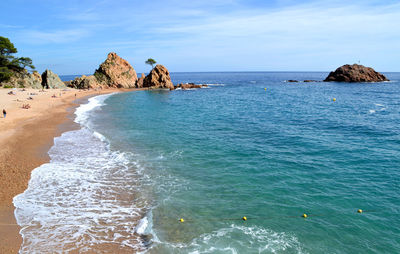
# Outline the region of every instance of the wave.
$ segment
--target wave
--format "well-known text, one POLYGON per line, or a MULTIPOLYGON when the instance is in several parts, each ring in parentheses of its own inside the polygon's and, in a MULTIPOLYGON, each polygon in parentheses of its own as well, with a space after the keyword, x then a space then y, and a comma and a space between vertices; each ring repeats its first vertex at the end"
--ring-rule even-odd
POLYGON ((76 110, 75 113, 76 116, 74 121, 82 125, 87 127, 89 117, 91 112, 96 109, 101 107, 101 106, 105 105, 105 100, 115 93, 101 95, 90 98, 89 97, 88 103, 80 105, 76 110))
POLYGON ((261 253, 274 253, 278 252, 301 253, 305 253, 300 243, 296 237, 290 234, 281 232, 282 233, 275 232, 271 230, 257 226, 246 226, 231 224, 230 226, 219 229, 209 233, 205 233, 194 239, 188 243, 173 243, 161 242, 156 246, 154 248, 154 252, 181 253, 251 253, 255 252, 254 246, 259 246, 256 252, 261 253), (231 239, 240 239, 233 241, 231 239))
POLYGON ((145 188, 142 184, 147 178, 141 165, 136 160, 133 153, 110 150, 106 137, 99 133, 90 129, 90 113, 104 105, 106 99, 111 95, 102 95, 88 99, 88 103, 77 108, 75 121, 83 125, 81 129, 63 133, 60 137, 55 138, 53 147, 49 150, 50 162, 42 165, 32 171, 28 187, 24 192, 14 197, 13 202, 16 208, 15 215, 18 223, 22 228, 20 232, 23 240, 19 253, 77 252, 117 250, 134 252, 145 250, 149 241, 141 236, 149 224, 145 219, 139 220, 147 213, 150 206, 148 199, 138 193, 146 193, 145 188))

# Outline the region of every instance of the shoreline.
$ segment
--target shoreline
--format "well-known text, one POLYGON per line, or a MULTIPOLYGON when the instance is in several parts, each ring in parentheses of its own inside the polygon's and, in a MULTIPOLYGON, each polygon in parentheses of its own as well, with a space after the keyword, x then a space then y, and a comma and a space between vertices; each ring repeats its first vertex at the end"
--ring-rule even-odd
POLYGON ((97 91, 93 90, 85 91, 73 89, 68 89, 68 91, 62 91, 58 89, 48 89, 44 94, 39 94, 37 89, 28 89, 28 91, 17 91, 17 99, 5 93, 13 89, 3 89, 0 91, 1 107, 7 107, 7 114, 6 118, 0 117, 0 238, 0 253, 18 253, 20 247, 22 243, 21 235, 19 234, 20 228, 16 223, 14 212, 13 197, 25 191, 28 185, 31 175, 32 170, 49 161, 48 150, 54 145, 54 138, 67 131, 77 129, 81 126, 74 122, 74 112, 77 107, 88 100, 88 98, 102 94, 117 92, 137 91, 146 89, 105 89, 97 91), (29 103, 33 107, 30 109, 22 109, 20 105, 29 102, 19 98, 22 96, 26 98, 25 92, 38 94, 29 103), (61 95, 55 99, 51 97, 52 94, 61 95))

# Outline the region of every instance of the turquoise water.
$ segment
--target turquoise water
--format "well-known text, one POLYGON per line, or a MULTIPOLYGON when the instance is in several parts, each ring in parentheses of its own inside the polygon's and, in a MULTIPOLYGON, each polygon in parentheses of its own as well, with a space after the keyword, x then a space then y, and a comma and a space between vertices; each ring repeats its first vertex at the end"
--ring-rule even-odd
POLYGON ((167 91, 142 91, 117 94, 105 99, 105 106, 93 114, 92 128, 106 137, 109 141, 111 150, 129 152, 145 172, 148 207, 141 215, 149 221, 145 233, 150 253, 400 253, 400 81, 400 73, 387 73, 388 78, 395 81, 383 83, 359 84, 322 83, 284 83, 289 79, 323 79, 328 73, 172 73, 173 83, 190 82, 216 84, 207 89, 167 91), (358 214, 356 209, 364 209, 364 213, 358 214), (305 219, 301 217, 304 212, 310 216, 305 219), (185 223, 177 222, 179 218, 185 218, 185 223), (248 221, 240 220, 245 215, 248 221))

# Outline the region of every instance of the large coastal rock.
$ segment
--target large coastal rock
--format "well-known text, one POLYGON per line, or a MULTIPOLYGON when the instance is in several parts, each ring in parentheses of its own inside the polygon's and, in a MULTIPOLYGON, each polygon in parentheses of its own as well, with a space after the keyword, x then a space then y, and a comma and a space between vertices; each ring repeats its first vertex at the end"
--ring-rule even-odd
POLYGON ((99 67, 95 72, 94 75, 99 83, 108 87, 125 88, 135 88, 137 80, 137 76, 136 72, 130 64, 125 60, 120 57, 114 52, 108 54, 107 58, 99 67))
POLYGON ((62 88, 66 88, 65 84, 62 82, 58 75, 49 70, 46 69, 45 72, 43 72, 41 76, 42 80, 42 87, 48 89, 52 89, 57 88, 55 89, 62 88))
POLYGON ((70 86, 77 89, 93 89, 104 88, 105 86, 104 84, 100 84, 94 75, 87 76, 83 75, 80 77, 78 77, 73 80, 70 82, 70 86))
POLYGON ((171 80, 170 75, 167 69, 162 65, 156 65, 146 77, 144 78, 143 83, 143 87, 156 88, 165 88, 173 90, 174 88, 173 84, 171 80))
POLYGON ((1 84, 1 86, 9 87, 22 88, 27 88, 42 89, 42 79, 40 74, 36 71, 35 70, 32 74, 27 72, 25 69, 24 71, 15 73, 10 79, 10 80, 1 84))
POLYGON ((377 72, 373 69, 369 67, 364 67, 366 66, 356 64, 350 65, 346 64, 338 68, 334 72, 330 72, 329 76, 323 81, 328 82, 332 81, 339 82, 374 82, 389 81, 384 75, 377 72))
POLYGON ((137 81, 136 86, 137 88, 141 88, 143 87, 143 83, 145 78, 145 74, 143 73, 142 72, 141 76, 137 81))

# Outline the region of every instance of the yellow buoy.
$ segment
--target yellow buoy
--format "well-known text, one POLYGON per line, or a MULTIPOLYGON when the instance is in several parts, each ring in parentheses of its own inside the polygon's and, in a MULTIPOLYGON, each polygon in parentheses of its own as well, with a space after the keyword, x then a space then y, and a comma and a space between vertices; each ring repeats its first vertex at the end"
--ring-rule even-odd
POLYGON ((336 98, 333 98, 333 101, 336 101, 336 98))
POLYGON ((362 209, 357 209, 359 210, 356 212, 361 213, 364 211, 362 209))
POLYGON ((308 217, 307 214, 303 214, 302 216, 303 218, 307 218, 308 217))
POLYGON ((182 218, 179 220, 182 224, 184 221, 184 219, 182 218))
POLYGON ((264 88, 264 90, 267 90, 267 88, 264 88))
POLYGON ((244 221, 248 220, 246 219, 248 218, 244 216, 242 219, 244 221))

